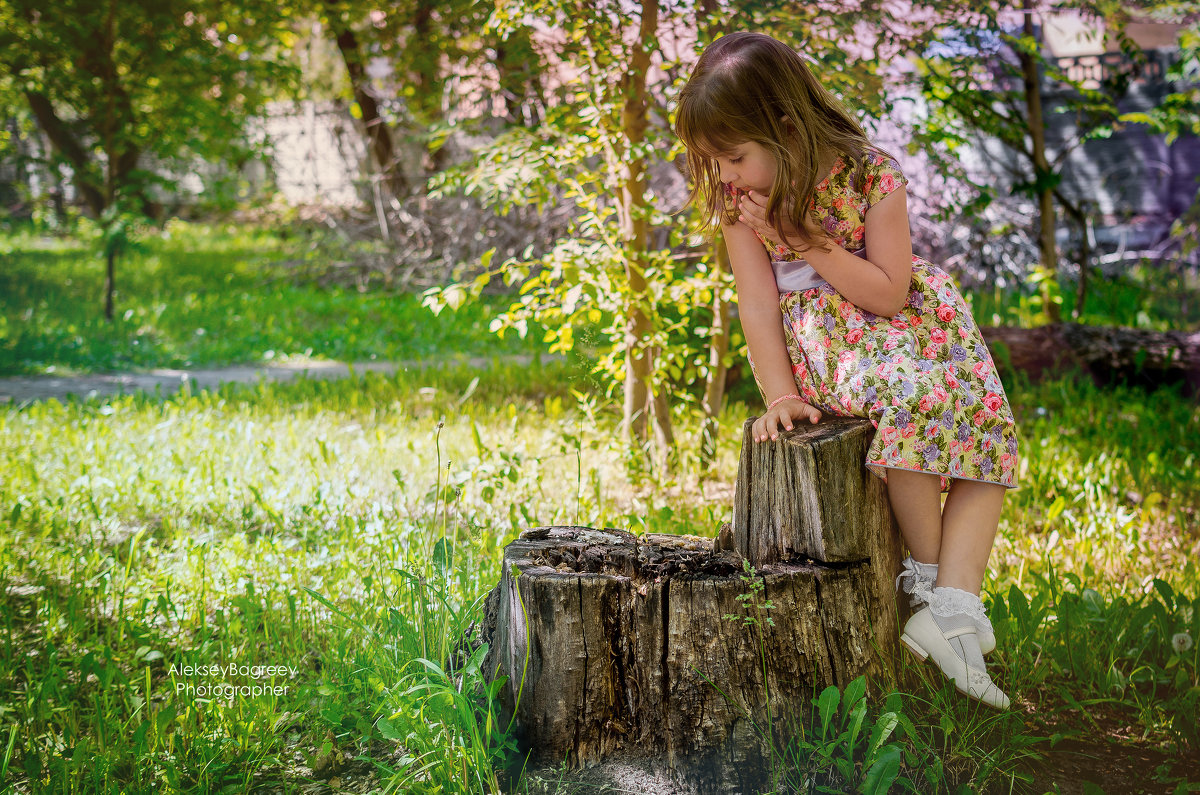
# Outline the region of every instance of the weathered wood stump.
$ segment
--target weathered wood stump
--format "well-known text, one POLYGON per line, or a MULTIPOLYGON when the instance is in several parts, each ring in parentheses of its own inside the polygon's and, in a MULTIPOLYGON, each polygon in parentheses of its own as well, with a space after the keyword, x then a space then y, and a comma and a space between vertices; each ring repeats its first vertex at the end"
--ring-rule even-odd
POLYGON ((834 419, 781 435, 777 442, 754 444, 745 426, 733 529, 735 549, 717 551, 711 538, 650 533, 640 538, 622 530, 548 526, 528 530, 505 548, 501 583, 489 594, 484 639, 490 644, 487 671, 509 677, 502 692, 510 716, 515 709, 521 747, 531 751, 531 763, 587 768, 608 761, 638 761, 641 770, 669 776, 680 793, 753 793, 767 785, 770 773, 765 741, 769 724, 775 742, 786 741, 794 721, 803 719, 814 695, 829 684, 844 685, 894 652, 897 634, 893 578, 900 552, 882 482, 862 466, 874 430, 867 421, 834 419), (751 578, 743 570, 744 557, 757 569, 751 578))

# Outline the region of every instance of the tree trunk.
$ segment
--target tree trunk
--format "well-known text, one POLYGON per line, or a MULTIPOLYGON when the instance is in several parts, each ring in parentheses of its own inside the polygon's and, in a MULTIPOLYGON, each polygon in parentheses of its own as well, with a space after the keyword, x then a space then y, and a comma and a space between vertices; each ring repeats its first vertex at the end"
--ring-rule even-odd
MULTIPOLYGON (((1056 228, 1053 190, 1052 171, 1046 156, 1045 131, 1040 83, 1036 57, 1020 49, 1019 56, 1022 70, 1032 149, 1035 191, 1039 205, 1039 232, 1038 239, 1042 266, 1050 277, 1057 283, 1058 271, 1055 232, 1056 228)), ((1051 285, 1044 280, 1041 287, 1046 317, 1052 324, 1060 320, 1060 308, 1052 299, 1051 285)), ((1023 0, 1025 36, 1032 39, 1034 35, 1031 0, 1023 0)))
POLYGON ((754 444, 745 425, 734 534, 737 550, 717 551, 709 538, 649 533, 643 539, 621 530, 558 526, 528 530, 505 548, 501 581, 488 596, 482 640, 490 645, 485 670, 507 678, 500 693, 505 722, 515 712, 519 746, 531 752, 530 765, 593 767, 581 780, 612 785, 634 764, 643 780, 673 781, 674 791, 727 794, 760 792, 771 783, 771 742, 778 748, 797 732, 815 695, 828 685, 844 686, 859 675, 875 671, 896 649, 897 628, 892 578, 898 568, 899 548, 882 482, 862 466, 872 429, 865 420, 837 420, 784 433, 777 442, 754 444), (751 575, 743 571, 745 551, 763 560, 751 575))
POLYGON ((726 372, 725 360, 728 353, 730 316, 730 302, 725 299, 722 275, 730 272, 727 247, 723 237, 717 236, 713 243, 713 259, 714 267, 713 278, 716 283, 713 305, 713 322, 710 336, 707 379, 701 406, 704 418, 701 433, 700 467, 702 473, 707 472, 715 457, 720 413, 724 403, 726 372))
POLYGON ((111 322, 114 318, 115 269, 116 251, 110 247, 106 254, 106 277, 104 290, 105 292, 105 319, 111 322))
POLYGON ((397 161, 389 127, 379 114, 379 106, 371 90, 358 40, 350 25, 332 8, 328 19, 335 35, 335 40, 346 67, 355 100, 361 111, 363 128, 370 153, 380 171, 382 182, 391 197, 401 197, 405 195, 408 187, 406 179, 397 161))
POLYGON ((1081 238, 1079 262, 1079 278, 1076 294, 1076 301, 1072 311, 1072 319, 1078 321, 1084 311, 1087 294, 1088 274, 1091 254, 1095 241, 1092 219, 1087 199, 1082 200, 1077 204, 1067 199, 1061 192, 1056 189, 1053 196, 1079 226, 1081 238))
POLYGON ((735 497, 733 528, 735 548, 755 566, 801 556, 830 563, 887 558, 894 552, 889 545, 896 535, 891 526, 891 516, 884 481, 868 471, 863 464, 875 432, 870 421, 830 416, 814 426, 806 424, 800 431, 784 432, 777 444, 754 443, 750 420, 745 424, 735 497))
POLYGON ((74 183, 93 218, 100 218, 107 206, 102 188, 95 179, 95 168, 87 151, 76 139, 67 126, 57 115, 49 98, 41 92, 25 91, 26 100, 39 126, 45 134, 53 149, 71 164, 74 183))
POLYGON ((630 293, 626 310, 626 374, 624 394, 624 425, 631 444, 638 447, 647 440, 647 419, 653 415, 660 444, 673 448, 674 438, 666 395, 654 395, 650 377, 653 370, 653 354, 646 344, 652 328, 650 319, 642 308, 642 303, 652 301, 645 278, 648 208, 645 196, 645 159, 637 152, 645 137, 648 108, 646 85, 653 44, 658 25, 658 0, 642 0, 639 31, 623 83, 622 133, 624 175, 618 201, 620 235, 626 251, 626 276, 630 293))

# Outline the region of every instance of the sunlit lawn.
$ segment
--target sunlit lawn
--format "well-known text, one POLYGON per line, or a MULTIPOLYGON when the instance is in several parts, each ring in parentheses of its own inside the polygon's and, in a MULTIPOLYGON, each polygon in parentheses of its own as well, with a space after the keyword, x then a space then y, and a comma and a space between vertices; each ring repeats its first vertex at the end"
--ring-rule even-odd
MULTIPOLYGON (((629 485, 616 432, 617 409, 594 396, 579 405, 570 388, 592 395, 581 364, 556 360, 528 366, 497 360, 489 368, 430 367, 336 382, 305 381, 159 399, 133 397, 5 408, 0 422, 0 790, 72 792, 303 790, 313 778, 401 792, 478 792, 515 783, 495 771, 505 755, 504 727, 489 723, 478 674, 441 676, 417 659, 443 666, 497 578, 501 548, 524 528, 542 524, 577 524, 711 535, 731 514, 740 422, 757 408, 736 402, 723 414, 719 450, 709 481, 699 481, 693 453, 676 474, 629 485), (294 667, 257 680, 247 670, 204 675, 184 666, 294 667), (214 697, 202 687, 269 685, 280 692, 214 697)), ((902 683, 916 694, 903 702, 915 729, 903 742, 937 750, 946 767, 927 791, 948 791, 972 776, 1004 790, 1034 786, 1033 757, 1053 753, 1051 735, 1099 742, 1089 720, 1122 721, 1174 763, 1147 775, 1177 784, 1197 746, 1197 645, 1181 650, 1180 634, 1200 641, 1200 473, 1200 412, 1175 390, 1102 389, 1066 377, 1035 387, 1015 378, 1008 388, 1022 435, 1021 489, 1009 494, 986 588, 1001 645, 993 659, 997 678, 1017 697, 1017 708, 1000 718, 980 717, 952 698, 926 696, 910 675, 902 683)), ((420 323, 430 346, 488 345, 477 324, 462 344, 453 315, 420 323)), ((695 451, 697 417, 680 413, 681 449, 695 451)))
POLYGON ((103 319, 104 263, 95 245, 78 238, 47 238, 28 232, 0 234, 0 374, 93 372, 158 367, 203 367, 312 358, 357 361, 370 359, 412 361, 448 355, 477 356, 533 352, 536 341, 509 335, 502 340, 486 332, 497 298, 459 313, 453 323, 431 324, 418 295, 319 287, 294 281, 294 271, 279 263, 303 259, 307 250, 297 239, 250 228, 190 225, 171 221, 164 232, 144 233, 137 248, 117 263, 115 317, 111 324, 103 319))

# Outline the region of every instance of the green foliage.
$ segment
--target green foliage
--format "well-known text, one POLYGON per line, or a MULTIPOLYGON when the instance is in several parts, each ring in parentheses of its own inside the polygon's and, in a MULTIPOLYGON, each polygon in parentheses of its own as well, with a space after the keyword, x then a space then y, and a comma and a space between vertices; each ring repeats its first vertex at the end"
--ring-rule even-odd
MULTIPOLYGON (((1197 723, 1197 706, 1200 702, 1199 653, 1195 640, 1200 636, 1200 597, 1187 597, 1159 578, 1150 578, 1132 596, 1119 593, 1106 597, 1071 572, 1057 577, 1051 561, 1048 573, 1035 575, 1036 590, 1031 598, 1015 585, 1010 586, 1006 597, 994 600, 993 619, 1010 642, 1014 665, 1024 670, 1031 692, 1044 693, 1046 683, 1057 676, 1068 676, 1075 684, 1067 702, 1087 715, 1090 707, 1112 707, 1147 728, 1156 726, 1168 732, 1181 749, 1200 751, 1200 727, 1197 723)), ((1046 692, 1046 701, 1056 695, 1046 692)))
POLYGON ((743 603, 744 613, 740 615, 732 613, 723 615, 722 619, 740 623, 745 627, 758 626, 761 621, 773 627, 774 622, 770 615, 764 611, 774 609, 775 606, 771 600, 764 600, 760 598, 765 588, 765 582, 753 569, 748 559, 743 558, 743 573, 739 578, 749 590, 735 597, 737 601, 743 603))
MULTIPOLYGON (((482 273, 470 283, 427 290, 424 300, 436 311, 478 294, 495 279, 520 287, 519 298, 493 320, 492 331, 502 334, 510 328, 524 337, 531 323, 542 324, 551 352, 572 352, 578 339, 597 354, 596 370, 610 396, 623 387, 628 375, 627 356, 647 356, 652 363, 647 383, 657 394, 668 379, 693 383, 707 338, 712 309, 696 299, 703 294, 730 288, 731 278, 705 279, 711 271, 676 256, 687 221, 668 217, 640 180, 648 156, 673 146, 661 84, 646 97, 657 123, 631 119, 628 105, 631 74, 639 58, 657 52, 657 36, 630 44, 617 36, 624 11, 613 4, 602 4, 582 14, 568 3, 546 3, 536 11, 565 28, 566 40, 556 55, 579 72, 582 82, 568 91, 536 130, 511 129, 478 152, 473 163, 442 175, 435 183, 435 192, 457 190, 476 195, 503 212, 519 205, 543 206, 552 201, 569 201, 575 209, 568 231, 541 256, 512 258, 494 267, 486 258, 482 273), (659 230, 666 244, 649 245, 650 230, 659 230), (635 315, 646 320, 635 332, 635 315)), ((511 32, 528 10, 501 3, 491 22, 500 33, 511 32)))
POLYGON ((191 172, 191 158, 245 162, 253 148, 247 137, 246 120, 259 113, 272 92, 286 88, 296 73, 283 57, 290 35, 286 5, 249 0, 235 6, 188 2, 62 3, 53 15, 43 13, 39 4, 20 0, 0 2, 0 57, 4 64, 0 101, 25 105, 54 144, 54 166, 64 164, 72 169, 77 186, 96 215, 122 195, 147 201, 152 185, 165 179, 166 168, 158 176, 136 167, 144 155, 191 172))
MULTIPOLYGON (((1065 207, 1078 218, 1083 211, 1059 191, 1063 167, 1072 151, 1093 139, 1108 138, 1130 124, 1147 124, 1153 132, 1165 133, 1169 144, 1182 132, 1196 128, 1200 114, 1200 95, 1194 87, 1177 90, 1148 112, 1122 113, 1117 105, 1128 92, 1135 74, 1145 65, 1146 55, 1124 30, 1130 15, 1121 3, 1085 0, 1068 5, 1085 20, 1103 25, 1108 45, 1116 44, 1128 65, 1107 70, 1099 84, 1072 76, 1053 58, 1047 56, 1036 37, 1006 28, 1000 7, 978 6, 958 8, 951 3, 944 4, 934 23, 936 45, 917 53, 921 90, 930 110, 916 127, 910 149, 927 152, 938 171, 971 183, 953 151, 979 135, 996 140, 1014 152, 1021 164, 1010 190, 1037 202, 1039 196, 1065 207), (1076 132, 1068 141, 1048 141, 1041 157, 1034 142, 1044 137, 1050 114, 1072 115, 1076 132), (1037 73, 1036 96, 1042 108, 1040 120, 1031 114, 1022 59, 1037 73)), ((1064 302, 1055 254, 1043 252, 1043 261, 1033 268, 1030 282, 1040 287, 1036 307, 1047 320, 1055 321, 1064 302)), ((1195 69, 1197 32, 1194 24, 1181 29, 1180 46, 1181 62, 1170 70, 1176 80, 1195 69)), ((972 184, 981 197, 990 197, 994 190, 985 184, 972 184)), ((1180 17, 1185 12, 1169 3, 1159 10, 1180 17)), ((1175 229, 1179 240, 1189 241, 1183 229, 1175 229)), ((969 213, 982 210, 984 206, 963 208, 969 213)))
POLYGON ((890 792, 924 792, 943 791, 945 783, 942 762, 907 715, 902 694, 894 691, 882 699, 882 708, 872 705, 868 699, 866 678, 858 677, 841 690, 831 685, 813 699, 808 725, 794 726, 790 734, 796 738, 782 751, 784 780, 789 792, 810 793, 858 792, 879 795, 890 792))

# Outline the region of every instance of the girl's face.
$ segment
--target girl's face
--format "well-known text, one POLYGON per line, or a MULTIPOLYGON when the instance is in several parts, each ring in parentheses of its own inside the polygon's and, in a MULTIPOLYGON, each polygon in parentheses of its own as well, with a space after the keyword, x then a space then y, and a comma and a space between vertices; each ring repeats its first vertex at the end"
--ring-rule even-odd
POLYGON ((720 180, 744 191, 754 191, 764 195, 768 195, 775 180, 777 165, 773 156, 760 144, 751 141, 747 141, 733 147, 730 151, 719 154, 716 158, 720 180))

